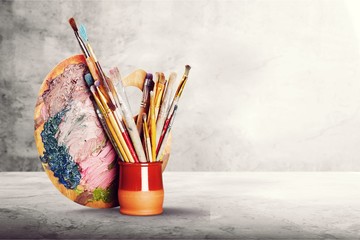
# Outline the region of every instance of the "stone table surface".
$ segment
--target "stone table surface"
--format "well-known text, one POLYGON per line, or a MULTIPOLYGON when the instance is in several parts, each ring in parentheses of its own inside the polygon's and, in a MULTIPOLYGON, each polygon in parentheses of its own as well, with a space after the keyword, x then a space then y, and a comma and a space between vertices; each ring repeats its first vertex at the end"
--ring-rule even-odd
POLYGON ((74 239, 127 239, 131 238, 138 239, 146 238, 161 239, 199 239, 203 238, 236 239, 360 239, 360 173, 344 172, 197 172, 164 172, 165 197, 164 213, 158 216, 142 217, 127 216, 119 214, 119 208, 107 209, 93 209, 77 205, 61 195, 42 172, 1 172, 0 177, 0 238, 53 239, 61 238, 74 239))

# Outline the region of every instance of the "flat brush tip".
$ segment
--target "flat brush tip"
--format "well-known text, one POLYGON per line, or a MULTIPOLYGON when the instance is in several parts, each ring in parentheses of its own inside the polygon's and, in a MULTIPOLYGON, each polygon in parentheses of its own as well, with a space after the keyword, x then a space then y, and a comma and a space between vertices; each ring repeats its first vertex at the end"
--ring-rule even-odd
POLYGON ((78 31, 78 29, 74 18, 73 17, 69 19, 69 23, 74 31, 78 31))
POLYGON ((83 40, 87 42, 88 41, 88 37, 85 26, 82 24, 81 24, 79 28, 79 31, 80 35, 83 39, 83 40))
POLYGON ((84 78, 86 82, 89 87, 93 85, 94 83, 94 81, 90 73, 87 73, 84 77, 84 78))
POLYGON ((151 73, 147 73, 146 75, 146 79, 151 79, 152 80, 153 79, 153 75, 151 73))

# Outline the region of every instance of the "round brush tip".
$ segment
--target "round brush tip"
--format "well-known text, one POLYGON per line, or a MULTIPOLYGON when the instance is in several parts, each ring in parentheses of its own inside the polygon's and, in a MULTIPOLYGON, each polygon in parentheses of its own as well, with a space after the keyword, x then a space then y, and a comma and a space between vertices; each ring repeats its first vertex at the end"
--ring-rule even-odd
POLYGON ((185 75, 189 75, 188 74, 191 68, 190 65, 185 65, 185 75))
POLYGON ((95 94, 96 93, 96 89, 94 85, 93 84, 90 88, 90 91, 95 94))
POLYGON ((69 19, 69 23, 73 29, 74 31, 78 31, 76 23, 74 18, 73 17, 69 19))
POLYGON ((100 81, 98 80, 97 79, 94 83, 95 86, 98 87, 100 86, 100 81))

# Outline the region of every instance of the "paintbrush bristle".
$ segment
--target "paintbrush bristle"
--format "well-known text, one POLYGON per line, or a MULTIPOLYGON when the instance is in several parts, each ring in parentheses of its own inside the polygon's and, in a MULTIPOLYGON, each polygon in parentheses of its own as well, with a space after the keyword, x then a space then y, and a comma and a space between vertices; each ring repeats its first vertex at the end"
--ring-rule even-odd
POLYGON ((94 83, 95 86, 98 87, 101 85, 100 81, 98 80, 97 79, 94 83))
POLYGON ((94 85, 94 81, 90 73, 87 73, 84 77, 85 80, 88 86, 89 87, 93 85, 94 85))
POLYGON ((186 75, 188 75, 191 68, 190 65, 186 65, 185 67, 185 71, 184 75, 188 76, 186 75))
POLYGON ((95 86, 92 85, 90 88, 90 91, 94 94, 96 95, 97 94, 95 86))
POLYGON ((72 28, 75 32, 79 30, 78 29, 74 18, 73 17, 69 19, 69 24, 70 24, 72 28))
POLYGON ((121 77, 119 69, 116 67, 115 66, 115 70, 114 68, 116 76, 121 83, 121 77))
POLYGON ((153 79, 153 75, 151 73, 147 73, 146 75, 146 79, 151 79, 152 80, 153 79))
POLYGON ((164 73, 162 73, 161 71, 160 76, 159 82, 163 84, 167 83, 166 82, 165 76, 164 73))
POLYGON ((168 84, 174 84, 175 81, 177 77, 177 74, 174 72, 172 72, 169 77, 168 84))
POLYGON ((151 73, 147 73, 146 76, 144 84, 151 90, 152 90, 155 84, 153 80, 153 75, 151 73))
POLYGON ((119 79, 117 78, 116 69, 117 68, 112 68, 111 70, 110 68, 109 74, 110 72, 111 79, 114 84, 117 85, 119 84, 119 79))
POLYGON ((82 23, 79 28, 79 33, 82 39, 86 42, 88 41, 88 37, 86 29, 84 25, 82 23))

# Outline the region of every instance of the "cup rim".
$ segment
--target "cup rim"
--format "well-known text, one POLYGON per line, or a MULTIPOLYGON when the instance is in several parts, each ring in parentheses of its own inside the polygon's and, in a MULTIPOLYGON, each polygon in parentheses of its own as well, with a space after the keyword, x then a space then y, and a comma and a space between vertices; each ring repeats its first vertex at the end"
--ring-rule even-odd
POLYGON ((128 167, 137 167, 142 166, 144 167, 154 165, 162 165, 163 162, 161 161, 157 161, 159 162, 142 162, 136 163, 124 162, 120 162, 120 166, 121 165, 128 167))

